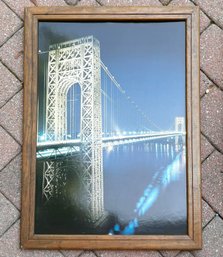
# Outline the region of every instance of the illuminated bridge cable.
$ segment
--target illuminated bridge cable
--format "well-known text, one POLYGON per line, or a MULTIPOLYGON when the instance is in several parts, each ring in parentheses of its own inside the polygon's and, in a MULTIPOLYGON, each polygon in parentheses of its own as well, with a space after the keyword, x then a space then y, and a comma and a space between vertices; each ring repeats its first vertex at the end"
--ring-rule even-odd
POLYGON ((109 130, 108 123, 109 112, 108 114, 109 107, 108 109, 109 106, 108 103, 108 90, 107 92, 108 88, 107 80, 107 76, 105 73, 105 99, 106 113, 105 117, 106 127, 106 136, 109 130))
POLYGON ((110 80, 110 85, 109 83, 110 87, 110 94, 111 98, 110 105, 110 135, 112 132, 112 107, 113 109, 112 102, 113 98, 112 89, 112 80, 110 80))
POLYGON ((107 122, 107 114, 108 116, 107 109, 107 78, 105 72, 104 75, 105 86, 104 91, 105 89, 104 94, 104 100, 105 98, 104 102, 104 106, 105 112, 104 119, 105 133, 107 136, 107 129, 108 131, 107 122))
MULTIPOLYGON (((101 60, 101 66, 104 71, 113 83, 118 90, 124 95, 126 99, 131 105, 135 107, 135 108, 138 113, 147 124, 148 122, 148 125, 152 125, 155 128, 159 130, 163 130, 160 127, 147 117, 147 116, 138 106, 126 93, 125 91, 116 80, 109 70, 108 69, 101 60)), ((146 127, 144 126, 143 126, 144 128, 146 127)), ((112 119, 112 114, 111 117, 112 119)))

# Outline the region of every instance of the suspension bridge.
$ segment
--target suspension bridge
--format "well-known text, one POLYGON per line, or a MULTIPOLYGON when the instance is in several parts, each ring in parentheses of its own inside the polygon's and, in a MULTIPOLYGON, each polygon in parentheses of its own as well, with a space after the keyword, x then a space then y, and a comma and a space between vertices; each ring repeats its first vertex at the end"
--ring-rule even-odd
POLYGON ((58 44, 50 45, 48 52, 39 52, 39 54, 47 54, 48 64, 44 89, 44 94, 46 101, 44 110, 39 115, 38 120, 42 120, 42 130, 38 129, 37 152, 37 160, 48 159, 44 166, 43 184, 42 188, 44 197, 48 200, 54 195, 56 185, 52 182, 57 178, 57 183, 60 183, 57 176, 57 171, 54 164, 54 159, 60 156, 81 154, 82 170, 79 174, 86 195, 85 200, 85 206, 88 211, 89 220, 95 222, 103 216, 104 210, 103 181, 103 149, 111 150, 120 145, 131 144, 165 138, 174 138, 177 144, 180 137, 185 136, 185 122, 183 117, 176 117, 174 130, 163 131, 158 125, 153 122, 128 93, 118 82, 100 58, 100 42, 92 36, 89 36, 58 44))

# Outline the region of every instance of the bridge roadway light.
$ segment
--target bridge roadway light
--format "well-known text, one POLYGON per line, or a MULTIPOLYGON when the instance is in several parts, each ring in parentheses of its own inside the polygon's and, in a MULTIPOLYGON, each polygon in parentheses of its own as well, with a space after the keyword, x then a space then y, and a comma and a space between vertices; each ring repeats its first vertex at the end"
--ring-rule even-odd
POLYGON ((107 152, 110 153, 113 149, 113 147, 110 143, 107 148, 107 152))

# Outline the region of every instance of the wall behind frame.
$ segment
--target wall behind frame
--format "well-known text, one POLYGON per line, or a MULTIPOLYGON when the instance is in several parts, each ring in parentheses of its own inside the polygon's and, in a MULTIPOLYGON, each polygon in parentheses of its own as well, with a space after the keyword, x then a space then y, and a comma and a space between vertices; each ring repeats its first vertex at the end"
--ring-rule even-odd
POLYGON ((92 5, 96 6, 103 5, 150 5, 154 6, 169 5, 193 5, 193 1, 185 0, 134 0, 130 1, 120 0, 83 0, 79 1, 71 0, 30 0, 22 1, 0 0, 1 21, 0 26, 2 32, 0 36, 0 86, 1 90, 0 99, 0 200, 1 211, 0 216, 0 256, 9 257, 18 255, 25 256, 49 257, 54 256, 80 257, 122 257, 126 256, 155 257, 192 257, 209 256, 220 257, 222 252, 223 239, 221 235, 223 228, 223 175, 222 171, 223 161, 223 134, 222 130, 223 122, 223 65, 221 56, 223 52, 223 21, 217 18, 223 15, 221 9, 223 3, 219 0, 207 1, 209 0, 193 0, 201 9, 200 17, 201 45, 201 137, 203 208, 203 250, 192 252, 164 251, 160 252, 150 251, 127 252, 123 251, 100 251, 94 252, 72 251, 26 251, 20 250, 19 243, 20 199, 21 148, 22 142, 22 123, 23 65, 23 7, 38 5, 51 5, 64 6, 68 4, 75 5, 92 5))

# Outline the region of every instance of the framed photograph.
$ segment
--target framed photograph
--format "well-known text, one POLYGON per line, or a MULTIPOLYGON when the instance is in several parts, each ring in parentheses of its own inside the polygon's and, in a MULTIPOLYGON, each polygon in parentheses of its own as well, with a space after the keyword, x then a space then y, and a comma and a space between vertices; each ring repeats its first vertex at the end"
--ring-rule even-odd
POLYGON ((80 7, 35 7, 26 9, 25 14, 24 108, 24 125, 22 203, 21 242, 23 248, 54 249, 201 249, 200 136, 199 105, 199 9, 195 7, 102 7, 98 8, 80 7))

